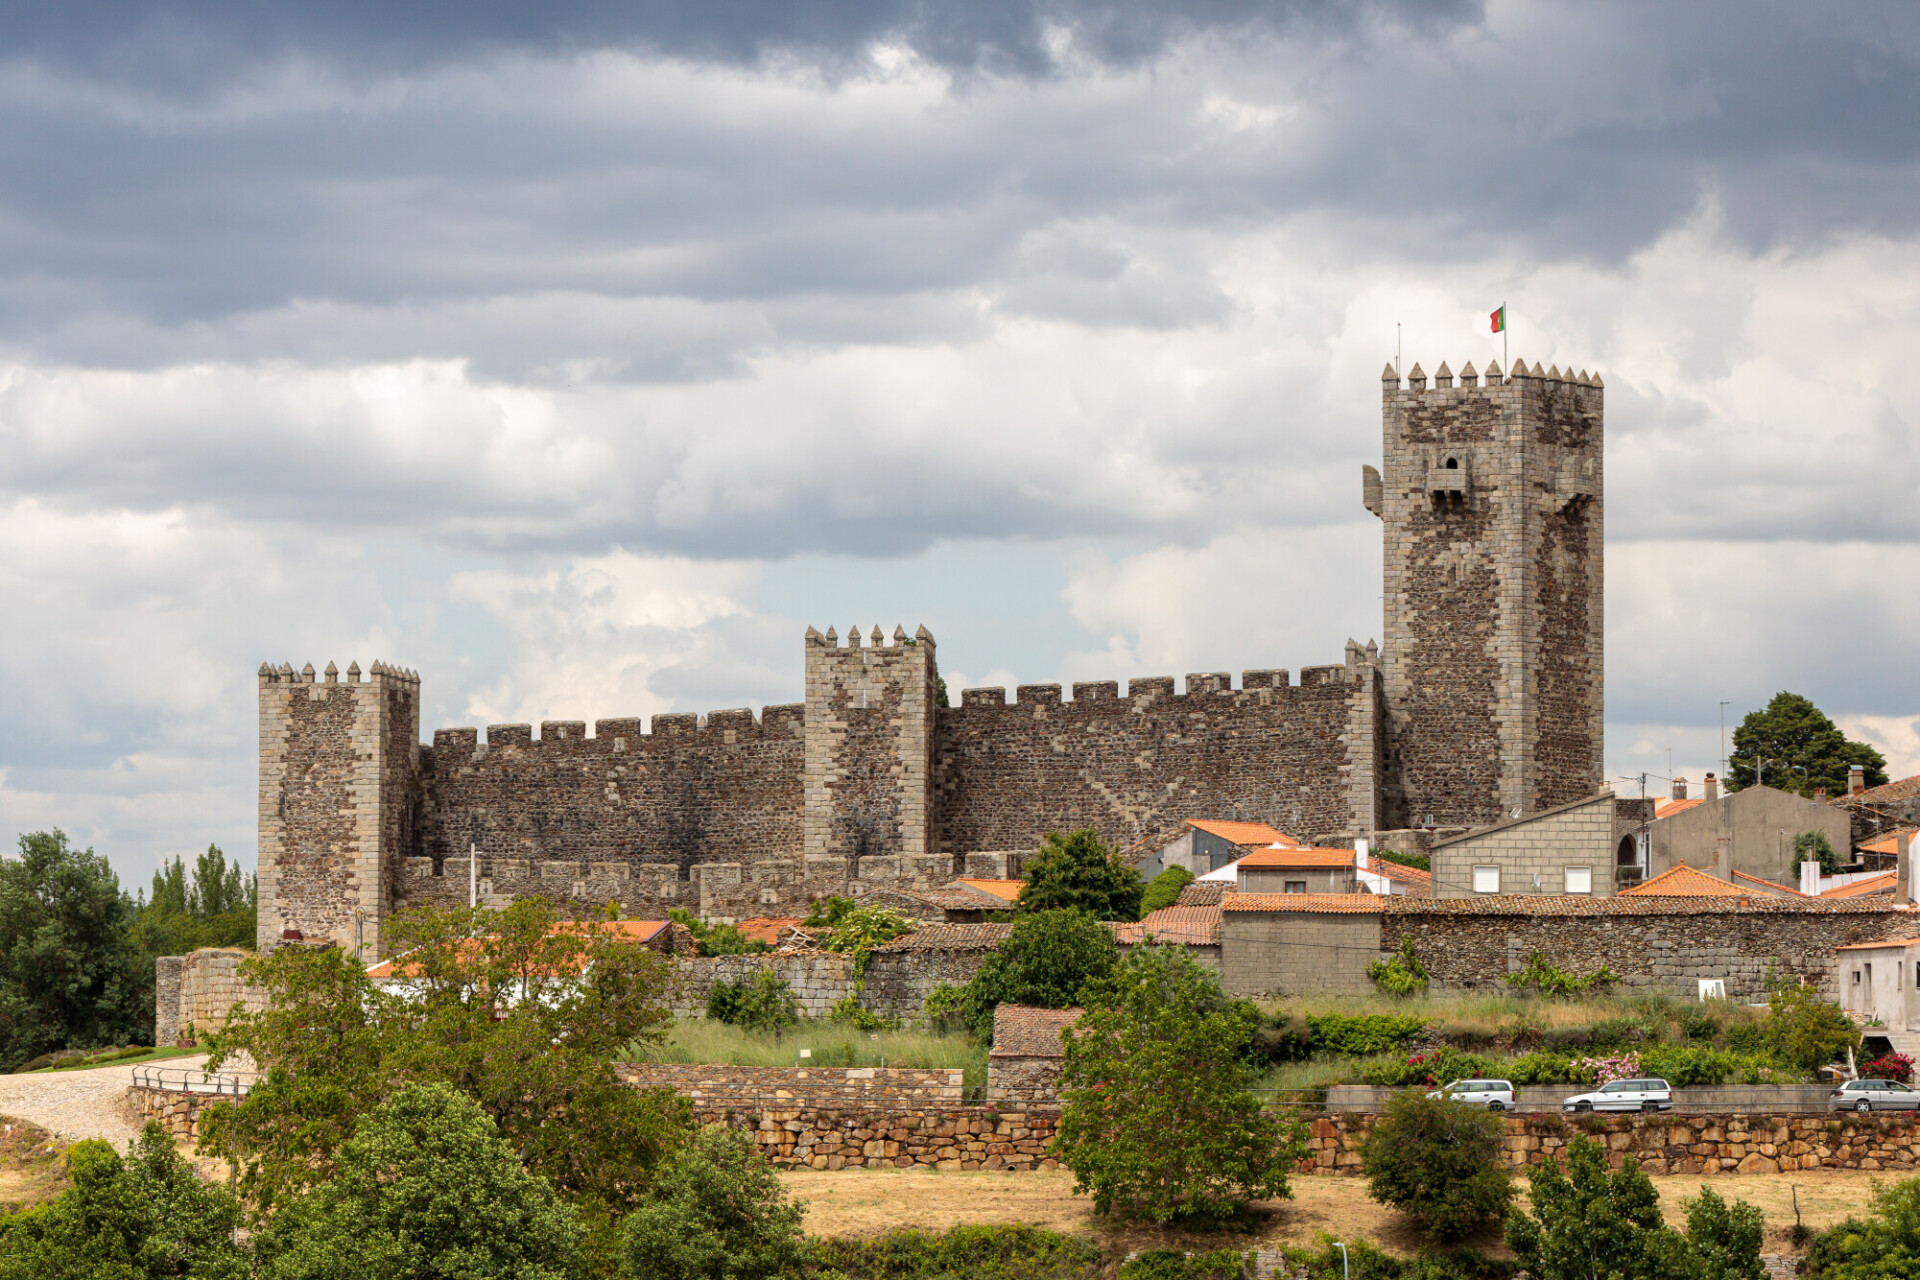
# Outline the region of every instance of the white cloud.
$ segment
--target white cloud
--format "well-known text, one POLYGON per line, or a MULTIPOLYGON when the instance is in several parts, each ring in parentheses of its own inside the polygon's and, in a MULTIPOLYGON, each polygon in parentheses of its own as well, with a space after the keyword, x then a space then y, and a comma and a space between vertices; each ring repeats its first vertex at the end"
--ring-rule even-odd
POLYGON ((1886 759, 1888 777, 1894 781, 1920 774, 1920 714, 1903 715, 1856 715, 1835 717, 1836 723, 1849 738, 1869 743, 1879 749, 1886 759))

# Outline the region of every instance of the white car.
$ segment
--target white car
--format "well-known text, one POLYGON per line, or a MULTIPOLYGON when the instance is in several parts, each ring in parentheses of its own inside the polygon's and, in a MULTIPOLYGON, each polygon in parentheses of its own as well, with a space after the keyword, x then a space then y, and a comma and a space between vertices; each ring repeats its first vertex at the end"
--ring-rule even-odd
POLYGON ((1430 1098, 1446 1097, 1473 1105, 1479 1105, 1495 1111, 1512 1110, 1515 1104, 1512 1083, 1506 1080, 1492 1079, 1468 1079, 1454 1081, 1426 1095, 1430 1098))
POLYGON ((1897 1081, 1877 1079, 1860 1079, 1845 1082, 1829 1096, 1829 1109, 1867 1111, 1902 1109, 1920 1109, 1920 1092, 1897 1081))
POLYGON ((1672 1091, 1667 1081, 1655 1078, 1615 1080, 1594 1091, 1567 1098, 1562 1103, 1563 1111, 1578 1112, 1610 1110, 1625 1111, 1654 1111, 1671 1110, 1673 1105, 1672 1091))

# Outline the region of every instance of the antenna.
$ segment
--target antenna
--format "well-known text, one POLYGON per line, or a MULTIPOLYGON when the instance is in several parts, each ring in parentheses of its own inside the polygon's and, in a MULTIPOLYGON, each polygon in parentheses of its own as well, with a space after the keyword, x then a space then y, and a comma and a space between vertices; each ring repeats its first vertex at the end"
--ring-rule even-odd
POLYGON ((1401 362, 1402 349, 1401 340, 1402 324, 1396 321, 1396 352, 1394 364, 1396 377, 1400 376, 1402 367, 1401 362))

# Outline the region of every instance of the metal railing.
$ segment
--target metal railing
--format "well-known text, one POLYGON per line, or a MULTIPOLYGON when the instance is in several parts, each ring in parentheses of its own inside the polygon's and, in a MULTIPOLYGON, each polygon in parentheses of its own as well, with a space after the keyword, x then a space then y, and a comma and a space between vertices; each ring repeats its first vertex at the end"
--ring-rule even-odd
POLYGON ((195 1068, 177 1068, 144 1065, 131 1068, 132 1086, 156 1091, 238 1097, 245 1096, 253 1083, 254 1073, 211 1073, 195 1068))

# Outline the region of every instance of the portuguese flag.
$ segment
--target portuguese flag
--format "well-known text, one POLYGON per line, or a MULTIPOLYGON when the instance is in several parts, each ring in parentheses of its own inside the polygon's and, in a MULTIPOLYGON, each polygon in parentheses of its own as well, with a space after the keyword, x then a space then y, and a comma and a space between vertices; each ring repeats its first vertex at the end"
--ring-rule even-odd
POLYGON ((1501 306, 1491 313, 1490 317, 1492 333, 1502 333, 1506 330, 1505 307, 1503 303, 1501 306))

